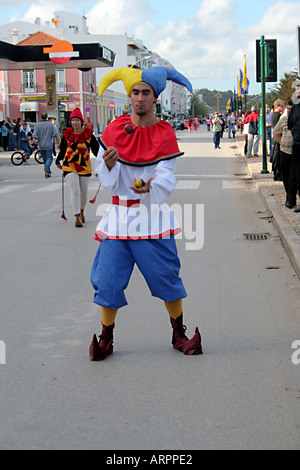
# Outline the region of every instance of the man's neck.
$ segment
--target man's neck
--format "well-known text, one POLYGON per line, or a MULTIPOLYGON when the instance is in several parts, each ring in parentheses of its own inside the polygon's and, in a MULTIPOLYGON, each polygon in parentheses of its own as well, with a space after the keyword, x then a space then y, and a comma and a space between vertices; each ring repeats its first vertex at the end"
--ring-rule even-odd
POLYGON ((138 127, 149 127, 158 123, 159 121, 159 119, 153 114, 140 116, 135 113, 133 113, 131 117, 131 120, 134 125, 138 127))

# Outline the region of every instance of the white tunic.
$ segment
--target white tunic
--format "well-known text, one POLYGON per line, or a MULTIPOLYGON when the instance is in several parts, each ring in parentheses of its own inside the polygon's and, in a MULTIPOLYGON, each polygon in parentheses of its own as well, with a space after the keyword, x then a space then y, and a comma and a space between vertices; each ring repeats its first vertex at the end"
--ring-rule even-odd
POLYGON ((108 208, 97 226, 95 238, 100 240, 104 238, 115 239, 141 239, 160 238, 172 234, 180 233, 181 229, 166 201, 176 186, 176 179, 174 175, 176 164, 175 158, 162 161, 156 164, 142 167, 130 166, 119 162, 109 171, 102 157, 105 151, 100 147, 95 164, 95 172, 99 177, 102 186, 111 192, 112 196, 119 196, 120 205, 112 204, 108 208), (129 188, 133 185, 134 179, 140 178, 147 182, 152 177, 150 192, 139 195, 129 188), (137 200, 137 205, 132 206, 132 200, 137 200))

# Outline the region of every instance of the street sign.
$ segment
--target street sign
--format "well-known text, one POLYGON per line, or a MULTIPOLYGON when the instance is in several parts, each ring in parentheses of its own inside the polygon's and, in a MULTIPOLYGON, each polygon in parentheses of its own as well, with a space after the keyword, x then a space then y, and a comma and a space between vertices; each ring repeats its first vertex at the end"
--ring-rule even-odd
POLYGON ((109 104, 109 108, 112 110, 116 109, 115 108, 115 104, 114 101, 111 101, 109 104))
POLYGON ((86 107, 85 110, 85 112, 90 113, 91 112, 91 108, 90 107, 86 107))

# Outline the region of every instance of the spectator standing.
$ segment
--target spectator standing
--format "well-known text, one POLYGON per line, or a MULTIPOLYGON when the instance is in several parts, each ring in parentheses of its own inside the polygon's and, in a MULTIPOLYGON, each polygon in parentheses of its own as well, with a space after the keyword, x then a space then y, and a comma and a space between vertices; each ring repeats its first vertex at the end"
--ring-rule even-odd
POLYGON ((273 130, 273 135, 275 140, 279 143, 280 147, 280 166, 282 178, 286 194, 286 199, 285 206, 291 209, 296 205, 296 199, 297 187, 294 167, 292 163, 292 154, 293 138, 291 132, 288 128, 288 116, 293 104, 291 100, 287 105, 286 109, 287 113, 281 117, 275 126, 273 130))
POLYGON ((272 152, 272 143, 273 145, 272 138, 273 140, 272 131, 272 113, 268 104, 267 103, 265 108, 266 110, 266 140, 269 141, 269 150, 268 154, 270 155, 272 152))
POLYGON ((251 108, 251 112, 245 119, 245 123, 249 123, 248 129, 247 150, 247 157, 251 157, 252 149, 253 147, 253 156, 258 156, 259 139, 258 130, 258 120, 259 114, 257 113, 256 106, 252 106, 251 108))
POLYGON ((8 137, 8 130, 4 119, 1 124, 2 142, 3 150, 6 151, 7 151, 8 137))
MULTIPOLYGON (((288 129, 290 129, 293 137, 292 154, 292 161, 295 171, 296 176, 297 188, 300 197, 300 87, 298 84, 295 91, 295 98, 298 102, 297 104, 293 104, 288 117, 288 129)), ((300 213, 300 207, 294 210, 295 213, 300 213)))
POLYGON ((89 129, 94 130, 94 124, 90 119, 90 117, 87 117, 87 119, 84 124, 84 127, 89 129))
POLYGON ((212 119, 213 139, 214 147, 215 149, 220 148, 220 141, 222 129, 223 122, 221 118, 218 114, 217 112, 216 112, 213 119, 212 119))
MULTIPOLYGON (((272 147, 272 151, 270 157, 270 161, 272 164, 272 170, 274 174, 274 180, 277 181, 282 179, 281 171, 280 166, 280 146, 278 141, 273 138, 272 147)), ((284 102, 280 99, 279 99, 274 102, 274 110, 271 118, 272 128, 274 129, 281 116, 284 112, 285 108, 284 102)))
POLYGON ((228 138, 231 138, 231 133, 234 126, 235 128, 235 116, 233 111, 232 113, 229 117, 228 115, 227 121, 228 129, 228 138))
POLYGON ((274 102, 274 110, 272 113, 271 120, 272 128, 274 128, 281 116, 284 112, 285 108, 285 104, 284 104, 283 100, 279 99, 274 102))
POLYGON ((11 122, 10 117, 7 117, 6 126, 8 130, 8 135, 7 133, 8 138, 8 142, 7 143, 8 147, 8 151, 10 151, 14 150, 13 141, 14 124, 11 122))

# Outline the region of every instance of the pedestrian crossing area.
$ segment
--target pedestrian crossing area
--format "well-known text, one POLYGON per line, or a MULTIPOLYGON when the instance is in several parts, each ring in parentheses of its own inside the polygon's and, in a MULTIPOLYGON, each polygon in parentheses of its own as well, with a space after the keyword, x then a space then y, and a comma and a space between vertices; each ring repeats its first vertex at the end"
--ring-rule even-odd
MULTIPOLYGON (((246 181, 241 179, 223 179, 225 175, 199 175, 190 179, 183 174, 181 179, 177 177, 177 182, 175 190, 198 190, 203 182, 209 180, 220 180, 222 185, 222 189, 244 189, 246 181)), ((3 180, 0 185, 0 194, 7 194, 21 191, 25 189, 33 193, 52 193, 57 191, 61 191, 62 185, 61 181, 55 182, 40 183, 37 185, 30 183, 21 183, 15 184, 14 182, 3 180)), ((99 186, 99 181, 89 182, 89 192, 96 192, 99 186)))

